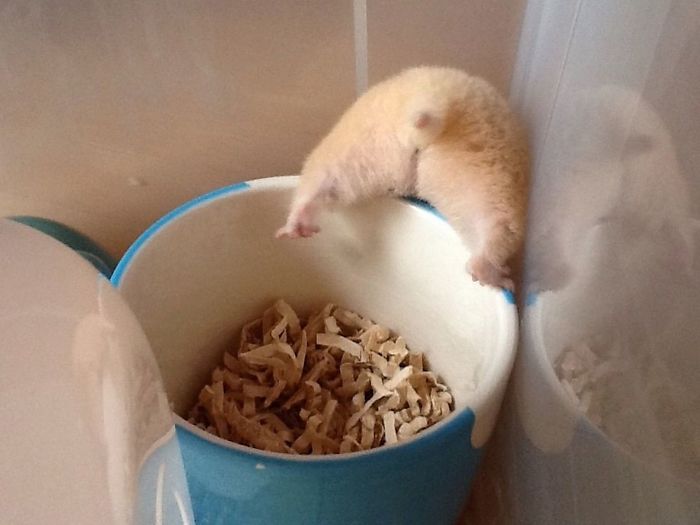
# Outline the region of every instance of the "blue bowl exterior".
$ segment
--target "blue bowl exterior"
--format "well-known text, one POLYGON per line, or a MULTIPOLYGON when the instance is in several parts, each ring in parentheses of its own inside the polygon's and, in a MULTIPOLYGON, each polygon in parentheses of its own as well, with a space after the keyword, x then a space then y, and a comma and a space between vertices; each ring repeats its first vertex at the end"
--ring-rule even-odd
POLYGON ((40 217, 26 216, 12 216, 7 218, 31 227, 56 239, 75 251, 94 266, 99 272, 109 279, 113 273, 116 263, 108 253, 94 241, 82 233, 68 226, 53 220, 40 217))
POLYGON ((184 460, 186 474, 197 525, 232 524, 259 525, 364 525, 378 523, 386 525, 454 525, 458 518, 482 455, 482 450, 471 447, 471 435, 475 414, 467 408, 458 414, 440 429, 400 446, 377 449, 371 453, 302 461, 269 456, 254 451, 246 452, 224 447, 200 437, 182 426, 177 426, 177 433, 184 460))

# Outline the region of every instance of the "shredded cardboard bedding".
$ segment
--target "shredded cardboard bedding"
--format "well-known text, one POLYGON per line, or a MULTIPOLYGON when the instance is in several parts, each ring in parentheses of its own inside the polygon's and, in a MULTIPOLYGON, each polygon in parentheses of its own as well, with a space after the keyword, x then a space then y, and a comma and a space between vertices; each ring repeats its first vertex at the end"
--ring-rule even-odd
POLYGON ((662 353, 626 343, 617 338, 610 342, 601 337, 591 337, 565 347, 554 363, 555 371, 563 388, 574 403, 590 422, 616 443, 638 458, 699 484, 700 478, 700 397, 682 388, 668 374, 668 366, 662 359, 662 353))
POLYGON ((212 372, 211 382, 202 389, 189 415, 189 422, 208 432, 226 440, 268 451, 296 454, 330 454, 356 452, 403 441, 443 419, 454 409, 453 399, 447 387, 429 370, 422 354, 410 351, 402 337, 392 335, 388 329, 348 310, 329 304, 303 322, 286 302, 278 300, 261 317, 243 326, 237 352, 225 352, 223 363, 212 372))

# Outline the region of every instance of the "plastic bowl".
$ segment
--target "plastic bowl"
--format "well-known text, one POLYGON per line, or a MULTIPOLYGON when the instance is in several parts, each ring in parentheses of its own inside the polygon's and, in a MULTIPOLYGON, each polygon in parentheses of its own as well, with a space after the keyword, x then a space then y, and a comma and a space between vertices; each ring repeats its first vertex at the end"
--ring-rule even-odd
POLYGON ((452 524, 458 518, 486 442, 492 430, 514 358, 517 332, 516 309, 510 294, 473 283, 464 269, 468 254, 451 227, 424 204, 389 198, 327 215, 321 223, 322 232, 310 240, 275 240, 274 231, 283 224, 297 177, 280 177, 240 183, 196 198, 156 221, 127 252, 111 277, 136 314, 146 332, 163 375, 166 391, 177 415, 176 423, 197 523, 284 524, 452 524), (183 419, 227 347, 234 340, 243 323, 255 318, 276 298, 284 298, 302 314, 331 301, 374 319, 404 336, 412 349, 425 352, 432 367, 452 390, 457 408, 449 417, 406 442, 357 453, 315 457, 268 453, 228 442, 201 431, 183 419))

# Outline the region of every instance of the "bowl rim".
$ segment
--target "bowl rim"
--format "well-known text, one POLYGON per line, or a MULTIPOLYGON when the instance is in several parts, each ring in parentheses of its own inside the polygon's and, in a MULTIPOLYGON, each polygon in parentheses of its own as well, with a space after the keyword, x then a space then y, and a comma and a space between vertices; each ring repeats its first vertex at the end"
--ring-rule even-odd
MULTIPOLYGON (((519 321, 514 294, 506 290, 498 290, 502 298, 495 312, 499 318, 497 349, 499 353, 486 368, 470 399, 469 404, 451 413, 444 419, 422 431, 414 437, 403 442, 356 452, 321 455, 298 455, 265 451, 228 441, 208 433, 188 422, 181 416, 173 411, 174 424, 187 432, 213 445, 268 461, 272 460, 314 462, 343 461, 364 458, 389 451, 420 449, 428 438, 441 439, 467 424, 470 428, 470 446, 477 451, 484 445, 490 436, 498 414, 506 384, 510 377, 515 359, 519 321), (482 417, 486 421, 480 421, 478 408, 493 404, 496 400, 496 406, 487 407, 496 414, 482 417)), ((143 247, 163 229, 199 207, 214 201, 250 191, 295 188, 300 175, 287 175, 248 180, 225 186, 200 195, 178 206, 156 220, 131 244, 117 264, 109 282, 118 290, 130 266, 143 247)), ((446 225, 446 221, 439 211, 423 200, 412 197, 399 197, 398 200, 424 214, 429 218, 446 225)))

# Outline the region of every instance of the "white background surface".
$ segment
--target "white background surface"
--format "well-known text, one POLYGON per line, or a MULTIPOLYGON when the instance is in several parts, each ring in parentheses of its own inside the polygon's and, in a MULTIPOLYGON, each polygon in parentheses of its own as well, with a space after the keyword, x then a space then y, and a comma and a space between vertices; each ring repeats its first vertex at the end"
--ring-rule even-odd
POLYGON ((353 0, 322 0, 245 2, 241 0, 196 2, 166 0, 110 2, 99 0, 5 0, 0 2, 0 215, 31 214, 57 219, 84 232, 117 256, 154 220, 180 203, 214 188, 247 179, 297 173, 303 158, 356 96, 355 32, 359 31, 361 57, 359 74, 373 83, 408 66, 430 63, 463 67, 492 81, 504 91, 508 90, 525 0, 408 0, 375 0, 354 2, 366 16, 366 41, 354 22, 353 0))

